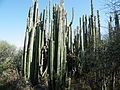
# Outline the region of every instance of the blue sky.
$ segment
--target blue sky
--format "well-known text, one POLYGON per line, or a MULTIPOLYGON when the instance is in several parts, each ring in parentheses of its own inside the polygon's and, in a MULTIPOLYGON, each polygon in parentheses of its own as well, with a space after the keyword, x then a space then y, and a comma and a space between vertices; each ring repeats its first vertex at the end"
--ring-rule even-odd
MULTIPOLYGON (((24 39, 24 35, 26 27, 26 23, 28 11, 29 8, 32 3, 32 0, 0 0, 0 40, 5 40, 11 44, 13 44, 17 46, 18 47, 22 47, 23 45, 24 39)), ((79 17, 83 15, 84 14, 85 14, 89 15, 90 13, 90 0, 64 0, 65 2, 65 10, 66 8, 68 15, 67 13, 68 17, 68 23, 71 19, 71 15, 72 7, 74 7, 75 15, 74 21, 73 24, 74 29, 78 24, 79 26, 79 17)), ((48 4, 48 0, 39 0, 39 11, 41 12, 48 4)), ((94 10, 96 15, 96 11, 98 8, 98 10, 102 8, 103 7, 102 5, 104 4, 101 4, 101 0, 94 0, 94 10)), ((103 22, 102 17, 104 17, 103 11, 100 11, 100 15, 102 23, 103 22)), ((59 0, 51 0, 52 2, 52 4, 57 3, 59 3, 59 0)), ((106 31, 102 31, 103 34, 106 31)))

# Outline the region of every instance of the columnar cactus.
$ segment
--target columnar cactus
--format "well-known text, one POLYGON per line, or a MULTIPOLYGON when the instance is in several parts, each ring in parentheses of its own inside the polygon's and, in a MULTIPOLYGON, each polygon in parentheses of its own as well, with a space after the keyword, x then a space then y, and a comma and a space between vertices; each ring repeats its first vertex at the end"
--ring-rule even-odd
POLYGON ((119 25, 119 17, 117 13, 115 11, 115 29, 118 30, 120 26, 119 25))
POLYGON ((40 18, 38 14, 39 14, 38 7, 38 1, 36 0, 34 2, 33 8, 30 8, 28 17, 28 21, 26 34, 25 39, 24 49, 23 58, 23 75, 25 79, 26 80, 31 81, 33 83, 37 83, 38 81, 38 76, 41 76, 43 72, 43 62, 44 58, 43 51, 46 40, 45 29, 45 24, 46 26, 44 15, 45 17, 45 9, 43 12, 43 17, 42 19, 42 15, 41 13, 40 18))
POLYGON ((112 40, 112 32, 113 34, 112 25, 112 17, 110 15, 110 21, 108 22, 109 34, 109 39, 112 40))
POLYGON ((101 41, 101 37, 100 28, 100 19, 99 10, 97 10, 97 15, 98 27, 98 33, 99 41, 101 41))
POLYGON ((65 88, 66 76, 70 76, 68 77, 71 78, 71 75, 67 75, 65 74, 69 72, 66 70, 67 66, 66 64, 69 60, 68 56, 71 55, 70 58, 77 60, 78 63, 77 63, 76 67, 81 66, 82 69, 83 65, 87 59, 88 58, 94 57, 94 59, 96 59, 93 54, 94 53, 96 53, 97 47, 99 43, 97 43, 101 40, 100 27, 99 11, 97 11, 98 24, 97 28, 96 21, 96 16, 93 15, 93 7, 92 0, 91 1, 91 15, 87 19, 87 15, 83 15, 83 16, 80 20, 80 24, 77 28, 74 37, 72 36, 72 26, 74 15, 74 11, 72 8, 72 19, 69 25, 67 25, 67 14, 64 8, 64 2, 65 1, 61 0, 60 5, 55 5, 53 6, 52 17, 51 16, 51 9, 50 0, 49 1, 49 24, 47 21, 48 17, 47 13, 48 14, 47 10, 43 10, 39 17, 38 5, 38 1, 36 0, 35 0, 32 8, 30 8, 28 17, 27 22, 27 26, 25 36, 24 46, 23 59, 23 75, 24 79, 29 81, 34 85, 38 84, 40 80, 44 75, 44 71, 46 66, 48 66, 48 72, 46 72, 48 75, 48 81, 49 89, 52 90, 64 90, 65 88), (48 30, 49 36, 48 34, 48 38, 46 34, 47 31, 45 30, 48 30), (74 38, 74 42, 72 41, 73 39, 74 38), (49 28, 46 27, 50 26, 49 27, 49 28))
POLYGON ((30 70, 31 66, 30 68, 33 56, 33 48, 34 38, 37 21, 38 15, 38 4, 37 0, 36 0, 34 4, 33 13, 33 18, 32 19, 33 21, 30 33, 29 34, 29 39, 27 49, 27 53, 28 51, 27 56, 27 60, 26 58, 27 61, 27 65, 26 63, 27 69, 27 78, 29 81, 30 75, 30 70))
POLYGON ((65 11, 63 7, 63 4, 59 5, 55 5, 53 8, 53 18, 51 22, 51 30, 50 34, 51 32, 49 43, 49 76, 50 74, 49 79, 49 85, 50 87, 48 88, 54 90, 59 89, 59 90, 63 88, 64 90, 64 84, 63 84, 65 80, 64 81, 65 72, 66 74, 65 68, 66 70, 65 66, 66 68, 66 53, 67 55, 66 51, 67 53, 66 48, 66 34, 67 36, 66 31, 67 28, 66 23, 66 18, 65 14, 66 15, 65 11))

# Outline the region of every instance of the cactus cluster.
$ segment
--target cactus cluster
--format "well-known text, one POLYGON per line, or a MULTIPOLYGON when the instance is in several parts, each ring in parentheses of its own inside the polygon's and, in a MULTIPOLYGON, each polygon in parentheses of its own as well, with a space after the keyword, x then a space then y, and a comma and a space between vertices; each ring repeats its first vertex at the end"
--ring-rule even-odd
POLYGON ((50 16, 49 17, 49 35, 47 38, 46 34, 48 17, 48 13, 47 10, 43 10, 43 14, 42 12, 39 17, 38 2, 39 1, 35 0, 32 8, 31 6, 28 14, 26 31, 25 36, 24 44, 23 63, 23 73, 22 71, 23 76, 26 81, 30 81, 32 84, 36 84, 39 83, 39 78, 43 76, 44 72, 48 66, 49 80, 49 84, 52 86, 49 88, 53 88, 53 83, 56 84, 56 87, 65 82, 64 76, 66 75, 65 68, 66 70, 66 62, 67 48, 66 43, 67 33, 66 35, 67 27, 67 22, 66 13, 63 6, 63 2, 59 5, 54 5, 53 8, 53 13, 52 20, 50 16), (58 82, 61 81, 62 81, 62 83, 58 82))
MULTIPOLYGON (((91 4, 91 10, 92 8, 91 13, 91 15, 90 16, 84 15, 78 20, 80 21, 79 25, 75 31, 73 47, 73 50, 78 59, 78 65, 76 66, 80 66, 82 69, 82 65, 87 61, 92 60, 90 61, 98 59, 98 54, 97 56, 99 49, 99 48, 101 41, 100 23, 100 18, 98 9, 97 11, 97 16, 94 16, 93 13, 93 6, 92 6, 93 4, 91 4)), ((92 0, 91 1, 91 3, 92 3, 92 0)))
POLYGON ((46 34, 45 30, 46 22, 47 17, 45 17, 45 9, 40 15, 39 17, 38 5, 38 1, 36 0, 34 2, 34 3, 33 7, 30 7, 27 20, 27 24, 25 36, 24 46, 23 61, 23 73, 22 73, 24 77, 24 79, 28 81, 32 81, 32 83, 37 82, 38 82, 38 77, 42 75, 44 71, 43 64, 43 62, 45 58, 46 47, 45 48, 46 44, 46 34))
POLYGON ((59 90, 63 88, 62 86, 65 84, 63 84, 65 81, 64 76, 65 78, 66 73, 65 68, 66 70, 66 57, 67 53, 66 48, 66 32, 67 24, 66 13, 63 7, 63 3, 59 4, 61 5, 54 5, 53 8, 53 16, 51 20, 51 28, 50 37, 48 43, 49 41, 49 46, 48 44, 49 48, 48 47, 49 56, 48 54, 49 58, 48 60, 49 62, 49 78, 50 76, 49 81, 50 86, 49 89, 51 90, 55 90, 59 88, 59 90))
POLYGON ((113 39, 115 36, 119 36, 119 29, 120 29, 120 24, 119 24, 119 15, 116 12, 114 12, 114 18, 113 18, 110 16, 110 18, 108 23, 108 31, 109 31, 109 40, 113 40, 113 39), (113 24, 113 19, 114 19, 114 24, 113 24), (115 25, 113 26, 113 25, 115 25))
POLYGON ((101 41, 100 26, 100 22, 99 11, 97 11, 97 19, 96 21, 96 16, 93 15, 93 7, 92 0, 91 1, 91 15, 88 17, 87 15, 83 15, 80 19, 80 23, 75 32, 74 36, 73 38, 72 31, 72 26, 74 15, 74 11, 72 8, 72 19, 69 25, 67 23, 67 14, 64 8, 64 1, 62 0, 60 4, 58 5, 54 4, 52 11, 52 15, 51 12, 50 2, 49 5, 49 24, 48 21, 48 13, 47 9, 43 10, 43 11, 39 16, 38 4, 38 0, 34 0, 34 5, 30 8, 27 20, 27 25, 26 29, 24 45, 23 60, 23 73, 22 73, 25 80, 30 82, 34 85, 38 83, 39 83, 39 79, 44 76, 45 73, 48 74, 48 81, 49 89, 52 90, 63 90, 65 89, 66 81, 66 77, 71 77, 71 75, 69 75, 69 62, 70 62, 72 61, 70 60, 75 58, 75 63, 77 60, 76 69, 81 68, 88 58, 89 60, 92 56, 92 59, 98 59, 97 55, 99 50, 99 45, 101 41), (47 37, 46 33, 48 29, 48 35, 47 37), (48 28, 47 28, 49 25, 49 31, 48 28), (94 53, 95 54, 90 54, 90 53, 94 53), (48 70, 47 71, 47 72, 44 71, 48 70))

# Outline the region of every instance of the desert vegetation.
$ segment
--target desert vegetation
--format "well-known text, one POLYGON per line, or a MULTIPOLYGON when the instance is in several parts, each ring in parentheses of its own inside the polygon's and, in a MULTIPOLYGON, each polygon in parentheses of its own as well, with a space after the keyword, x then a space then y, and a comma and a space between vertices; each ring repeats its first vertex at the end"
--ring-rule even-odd
MULTIPOLYGON (((91 0, 91 7, 90 5, 91 15, 84 15, 78 18, 79 24, 74 31, 73 28, 74 12, 74 8, 72 8, 72 15, 70 23, 67 18, 67 13, 64 7, 64 0, 60 0, 60 2, 58 5, 56 4, 51 7, 50 0, 49 1, 49 9, 44 9, 40 14, 39 11, 38 4, 38 0, 34 0, 33 7, 32 5, 29 9, 25 34, 24 45, 23 49, 21 50, 16 49, 15 46, 9 45, 7 42, 3 41, 0 42, 0 88, 5 89, 5 87, 10 87, 6 90, 65 90, 120 90, 120 53, 120 39, 119 41, 120 36, 119 11, 114 9, 112 13, 115 15, 109 17, 108 26, 107 25, 108 34, 104 39, 101 32, 101 25, 100 14, 99 10, 94 11, 93 0, 91 0)), ((111 3, 114 4, 116 3, 111 3)))

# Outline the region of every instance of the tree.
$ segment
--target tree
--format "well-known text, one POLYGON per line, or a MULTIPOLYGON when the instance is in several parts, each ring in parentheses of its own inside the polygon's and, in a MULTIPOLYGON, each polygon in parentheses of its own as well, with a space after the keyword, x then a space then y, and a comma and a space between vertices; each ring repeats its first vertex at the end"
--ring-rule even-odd
POLYGON ((120 0, 104 0, 106 1, 105 6, 106 9, 110 9, 109 10, 111 14, 116 13, 120 15, 120 0))
POLYGON ((3 64, 3 66, 6 62, 6 64, 13 61, 15 53, 16 53, 16 47, 13 45, 11 45, 5 41, 0 41, 0 64, 3 64))
POLYGON ((13 63, 18 71, 19 75, 21 75, 22 67, 22 62, 23 50, 22 49, 18 49, 14 57, 14 62, 13 63))

